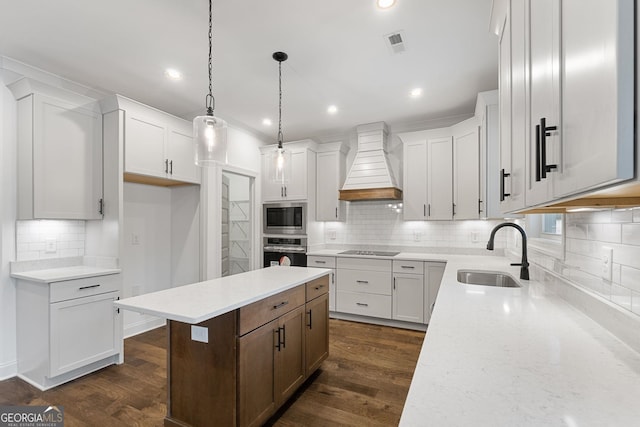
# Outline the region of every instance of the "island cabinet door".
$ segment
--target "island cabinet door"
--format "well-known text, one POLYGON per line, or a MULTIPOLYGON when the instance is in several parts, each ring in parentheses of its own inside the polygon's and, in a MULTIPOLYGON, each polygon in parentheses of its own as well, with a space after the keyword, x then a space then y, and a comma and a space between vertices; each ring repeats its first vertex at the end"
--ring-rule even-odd
POLYGON ((276 346, 276 367, 275 386, 278 407, 285 402, 305 380, 305 306, 303 305, 279 318, 279 337, 280 341, 279 346, 276 346))
POLYGON ((238 338, 238 422, 239 427, 252 426, 261 426, 276 410, 276 399, 274 387, 275 357, 279 341, 279 318, 264 325, 245 335, 238 338))
POLYGON ((329 300, 329 294, 325 294, 312 300, 306 304, 306 314, 307 318, 306 331, 306 375, 308 376, 312 374, 328 356, 329 350, 329 326, 328 322, 329 300))

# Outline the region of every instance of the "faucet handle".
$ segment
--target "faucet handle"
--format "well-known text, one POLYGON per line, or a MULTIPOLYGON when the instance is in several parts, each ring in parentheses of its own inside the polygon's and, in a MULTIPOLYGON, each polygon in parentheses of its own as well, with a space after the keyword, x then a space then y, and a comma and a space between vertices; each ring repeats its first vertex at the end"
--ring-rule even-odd
POLYGON ((520 263, 511 263, 510 266, 521 266, 524 264, 520 263))

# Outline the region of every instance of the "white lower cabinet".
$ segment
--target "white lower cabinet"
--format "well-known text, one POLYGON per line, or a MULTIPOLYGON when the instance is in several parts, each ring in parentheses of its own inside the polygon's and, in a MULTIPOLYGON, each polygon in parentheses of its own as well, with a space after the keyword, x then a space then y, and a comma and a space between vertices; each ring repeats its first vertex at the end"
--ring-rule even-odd
POLYGON ((307 267, 316 267, 329 269, 331 270, 329 282, 329 311, 335 311, 336 309, 336 258, 332 256, 307 256, 307 267))
POLYGON ((424 297, 424 323, 429 323, 431 318, 431 317, 443 276, 446 263, 442 262, 425 262, 424 265, 425 290, 424 297))
POLYGON ((393 296, 392 319, 397 320, 419 323, 424 323, 424 298, 425 286, 423 270, 424 263, 417 261, 393 261, 393 296))
POLYGON ((382 260, 363 258, 337 258, 337 295, 336 308, 338 312, 382 318, 391 320, 392 288, 392 264, 391 260, 382 260))
POLYGON ((121 284, 121 274, 113 274, 51 283, 47 283, 18 279, 17 294, 17 343, 18 375, 31 384, 43 390, 53 387, 108 365, 122 362, 122 333, 121 316, 118 309, 114 308, 113 302, 119 299, 121 284))

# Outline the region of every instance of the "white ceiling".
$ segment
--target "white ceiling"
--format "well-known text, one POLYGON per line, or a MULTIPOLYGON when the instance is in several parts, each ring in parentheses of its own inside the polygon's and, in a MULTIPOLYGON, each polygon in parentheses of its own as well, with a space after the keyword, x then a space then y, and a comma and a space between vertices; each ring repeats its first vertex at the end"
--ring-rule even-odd
MULTIPOLYGON (((374 0, 214 0, 213 81, 217 115, 242 124, 274 139, 277 132, 278 85, 277 62, 270 57, 274 51, 285 51, 290 57, 283 65, 283 129, 285 141, 311 137, 325 138, 352 130, 358 124, 385 120, 390 126, 472 113, 477 92, 497 88, 497 38, 488 31, 491 0, 398 0, 394 8, 384 11, 377 8, 374 0), (403 30, 407 49, 404 53, 392 55, 383 35, 403 30), (414 100, 407 95, 414 86, 423 88, 423 97, 414 100), (338 105, 339 113, 331 116, 325 111, 330 104, 338 105), (261 124, 264 117, 274 120, 270 129, 261 124)), ((0 0, 0 54, 103 91, 120 94, 188 119, 204 112, 207 91, 208 5, 207 0, 0 0), (181 82, 172 82, 163 77, 166 67, 179 68, 185 75, 181 82)))

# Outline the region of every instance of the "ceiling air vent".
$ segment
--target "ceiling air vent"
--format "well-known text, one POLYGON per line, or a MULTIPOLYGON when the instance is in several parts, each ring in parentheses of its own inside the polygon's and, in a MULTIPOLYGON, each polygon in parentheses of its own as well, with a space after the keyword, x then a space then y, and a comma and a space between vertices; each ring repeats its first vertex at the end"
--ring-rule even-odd
POLYGON ((404 52, 406 50, 405 37, 403 31, 397 31, 390 34, 385 35, 384 37, 389 48, 392 54, 396 54, 404 52))

